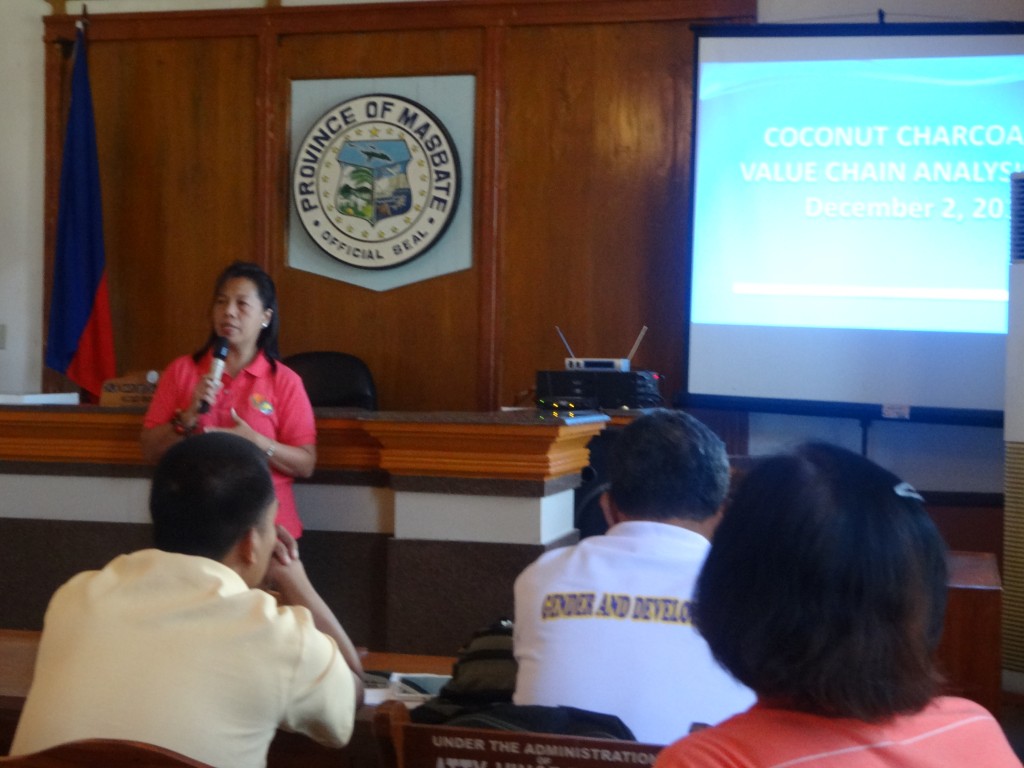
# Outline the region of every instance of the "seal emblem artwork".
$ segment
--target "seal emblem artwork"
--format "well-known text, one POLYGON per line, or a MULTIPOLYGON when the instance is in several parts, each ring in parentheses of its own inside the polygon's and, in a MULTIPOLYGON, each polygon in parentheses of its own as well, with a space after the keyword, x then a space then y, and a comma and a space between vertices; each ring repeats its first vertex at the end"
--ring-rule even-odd
POLYGON ((297 213, 304 229, 323 252, 342 262, 357 267, 375 269, 398 267, 425 253, 439 241, 456 213, 462 184, 457 150, 444 124, 425 107, 412 100, 395 95, 377 94, 355 97, 333 107, 314 124, 300 144, 293 171, 292 190, 297 213))

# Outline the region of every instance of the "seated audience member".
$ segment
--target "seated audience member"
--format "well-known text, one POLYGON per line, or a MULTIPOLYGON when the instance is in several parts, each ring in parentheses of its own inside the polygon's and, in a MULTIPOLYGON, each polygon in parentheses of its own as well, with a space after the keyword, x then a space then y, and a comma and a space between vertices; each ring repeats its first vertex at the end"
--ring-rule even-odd
POLYGON ((755 696, 721 669, 691 622, 691 595, 729 486, 729 467, 724 445, 705 425, 684 413, 662 410, 640 417, 623 429, 612 447, 609 462, 610 489, 600 500, 610 528, 605 535, 588 537, 575 545, 547 552, 522 572, 515 582, 514 650, 519 665, 513 702, 519 704, 565 705, 619 716, 640 741, 664 745, 688 732, 694 724, 713 724, 752 705, 755 696))
POLYGON ((728 509, 697 585, 695 619, 717 659, 758 694, 757 705, 721 724, 686 737, 661 752, 655 768, 806 766, 828 768, 1021 766, 992 716, 982 706, 964 699, 937 695, 940 683, 932 657, 942 629, 946 586, 945 547, 918 494, 907 483, 862 457, 830 445, 809 444, 788 455, 767 459, 749 472, 728 509))
POLYGON ((95 737, 126 739, 156 744, 218 767, 265 766, 269 744, 278 728, 304 733, 324 745, 343 746, 350 737, 362 689, 359 656, 335 617, 308 581, 293 538, 274 524, 277 505, 265 456, 255 444, 227 432, 196 436, 170 447, 154 471, 149 502, 156 548, 117 557, 101 570, 78 574, 56 592, 46 611, 33 682, 13 741, 12 755, 35 752, 63 742, 95 737), (281 600, 257 588, 268 576, 281 600))

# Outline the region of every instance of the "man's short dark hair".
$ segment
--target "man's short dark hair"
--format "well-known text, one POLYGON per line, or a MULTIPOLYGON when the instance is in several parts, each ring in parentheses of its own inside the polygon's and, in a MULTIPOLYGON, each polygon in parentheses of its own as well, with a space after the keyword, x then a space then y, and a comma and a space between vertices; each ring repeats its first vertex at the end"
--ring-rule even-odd
POLYGON ((686 518, 701 521, 715 514, 725 497, 729 484, 729 465, 724 443, 707 426, 684 412, 659 409, 637 419, 624 428, 613 443, 609 459, 610 495, 618 509, 628 517, 652 519, 686 518))
POLYGON ((792 454, 770 458, 756 465, 741 482, 720 524, 697 585, 695 621, 716 657, 734 676, 764 698, 788 708, 831 716, 874 721, 921 710, 936 693, 940 681, 931 659, 942 629, 946 584, 945 545, 915 491, 896 476, 857 454, 826 444, 806 444, 792 454))
POLYGON ((156 467, 151 486, 149 502, 155 546, 166 551, 207 557, 221 560, 249 529, 259 524, 262 514, 275 498, 272 481, 264 454, 250 441, 229 433, 208 433, 189 438, 171 447, 164 455, 156 467))

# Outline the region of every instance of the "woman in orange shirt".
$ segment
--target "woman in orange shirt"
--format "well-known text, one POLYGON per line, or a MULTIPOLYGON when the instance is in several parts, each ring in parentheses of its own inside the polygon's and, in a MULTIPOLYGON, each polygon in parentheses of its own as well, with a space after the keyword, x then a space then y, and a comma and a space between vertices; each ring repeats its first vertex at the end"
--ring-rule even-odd
POLYGON ((908 484, 859 455, 826 444, 808 444, 792 454, 770 458, 754 468, 742 482, 717 531, 696 589, 695 621, 719 662, 758 695, 758 702, 746 712, 681 739, 660 754, 655 768, 782 768, 789 765, 822 768, 944 768, 1021 766, 996 721, 982 706, 968 700, 938 695, 941 680, 932 662, 943 624, 946 583, 945 546, 916 491, 908 484))

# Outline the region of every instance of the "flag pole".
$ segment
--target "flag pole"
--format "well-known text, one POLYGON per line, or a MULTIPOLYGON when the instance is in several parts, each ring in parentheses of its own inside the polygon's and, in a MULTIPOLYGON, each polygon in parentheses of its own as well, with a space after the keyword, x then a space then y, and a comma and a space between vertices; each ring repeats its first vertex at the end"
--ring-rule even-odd
POLYGON ((71 92, 61 170, 53 277, 45 358, 46 365, 75 382, 93 402, 98 399, 104 381, 116 375, 116 367, 106 270, 98 155, 91 89, 89 82, 86 29, 89 22, 84 4, 81 17, 77 23, 71 73, 71 92))

